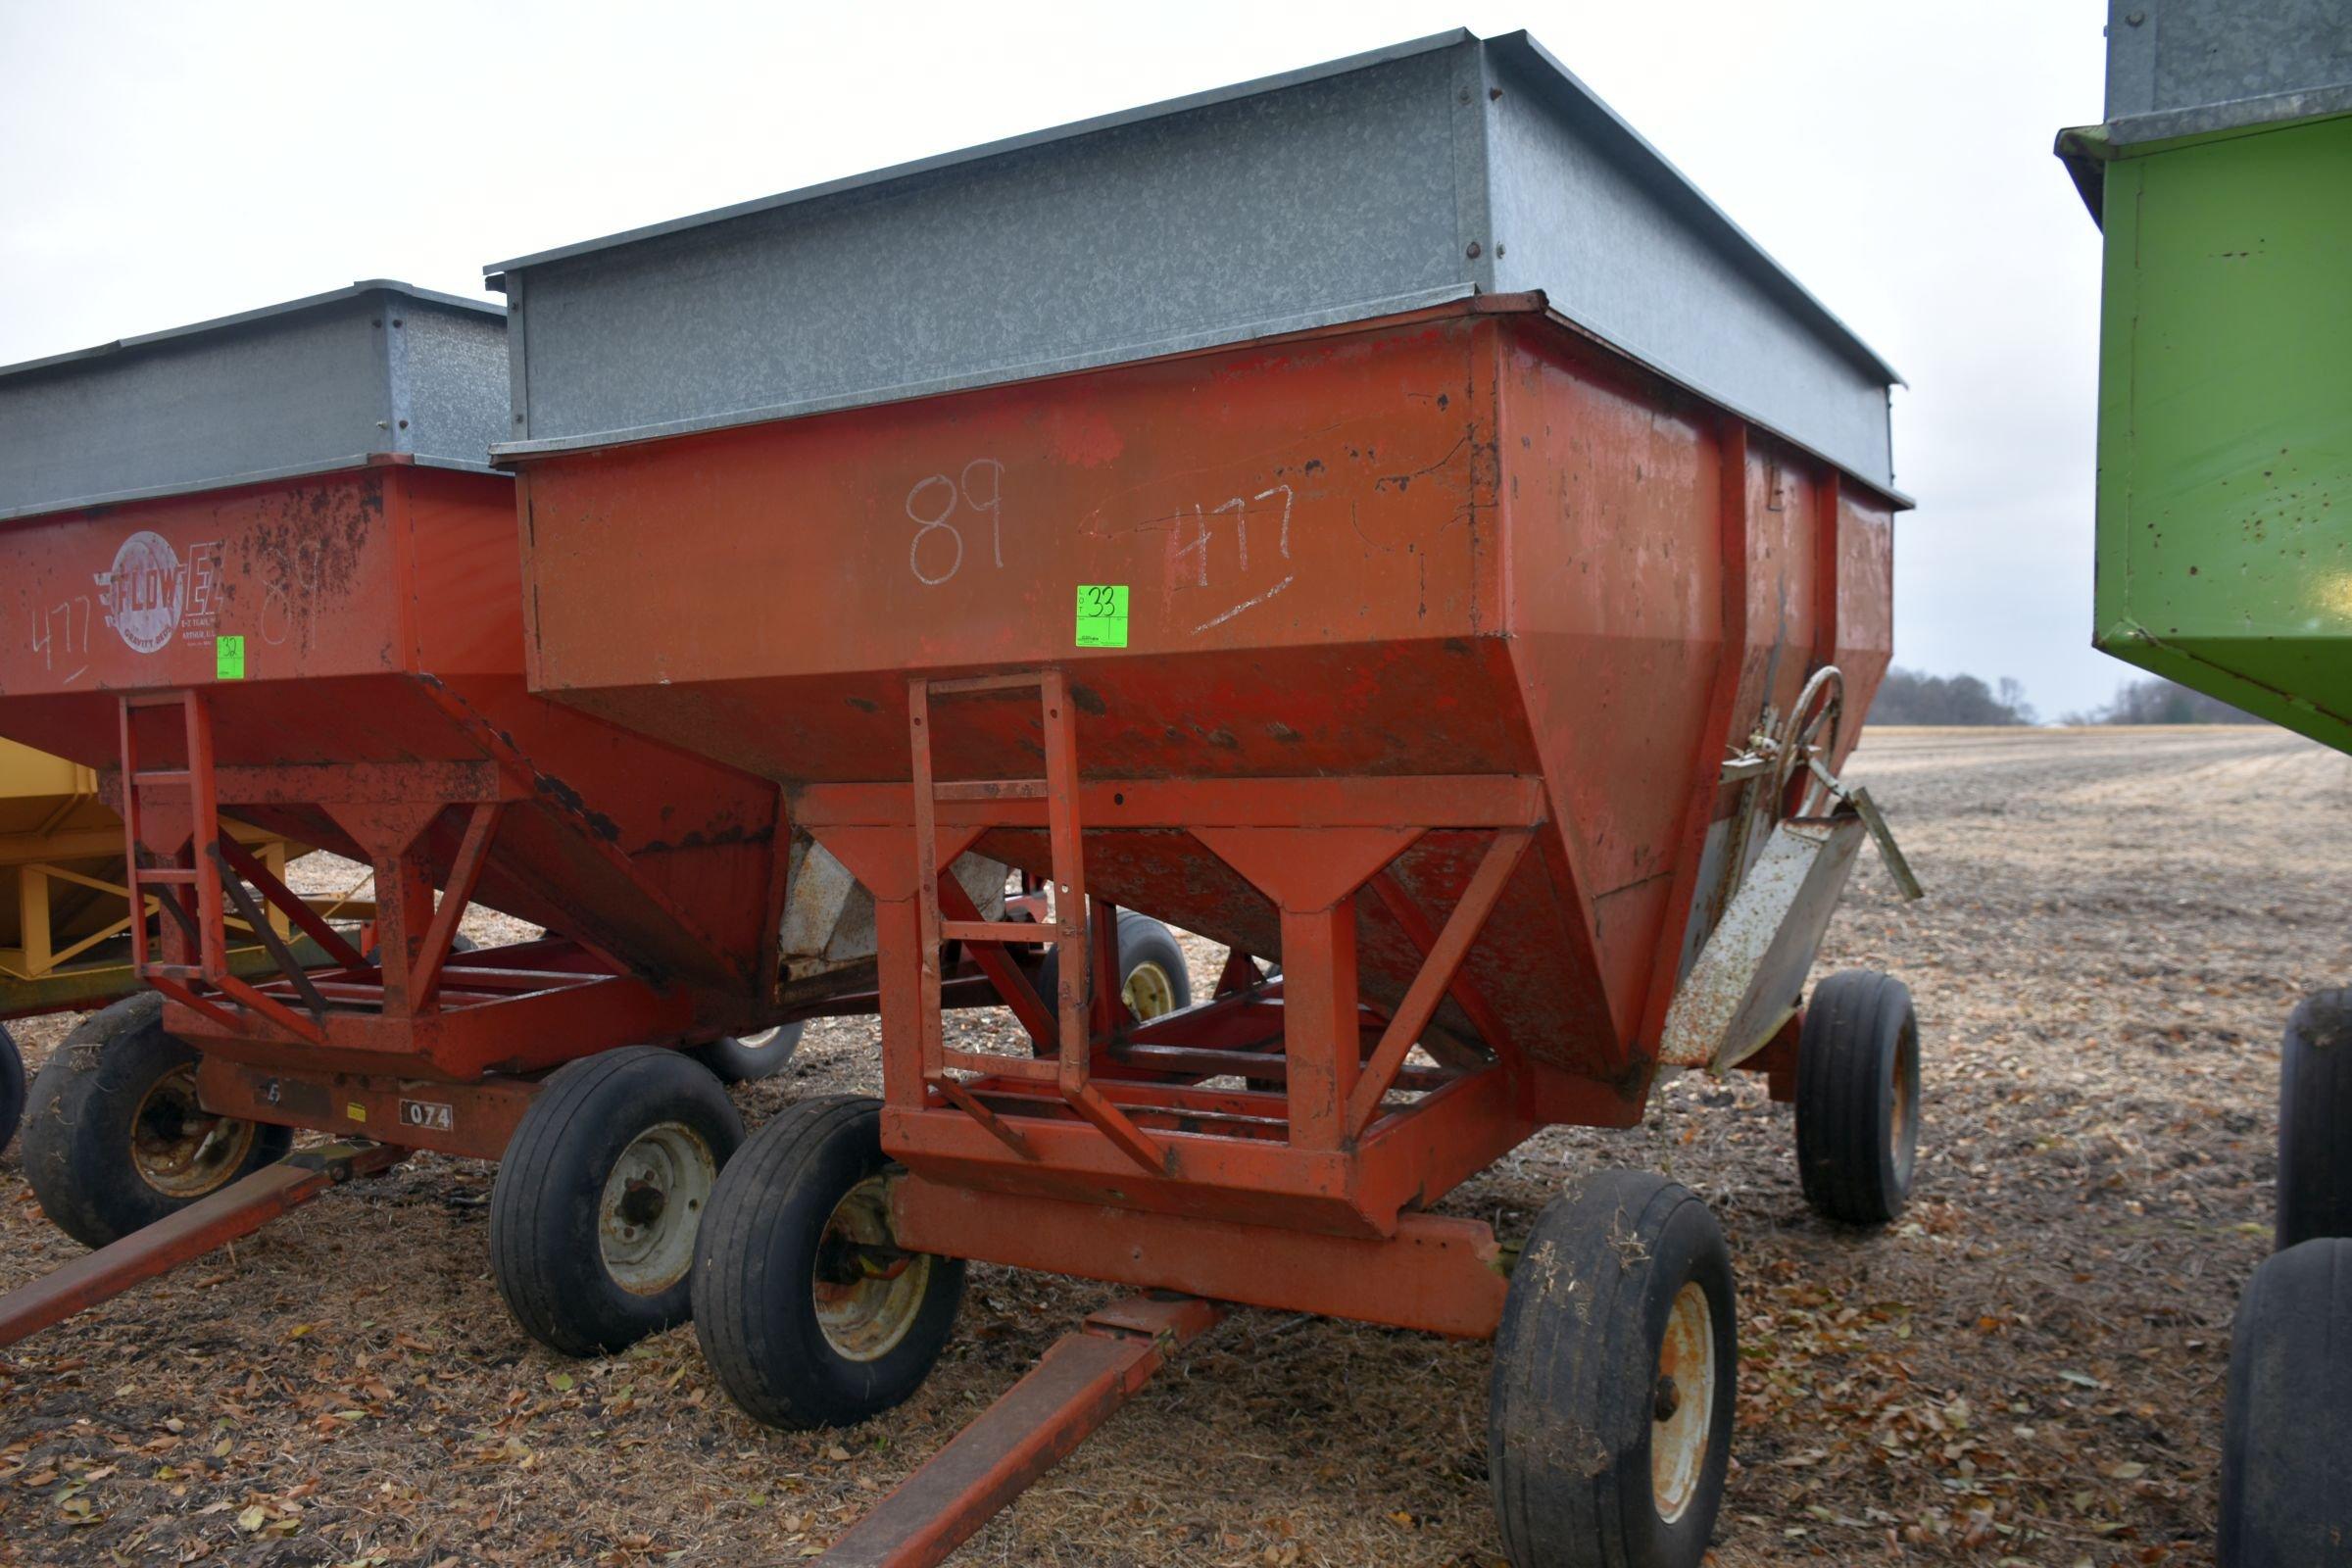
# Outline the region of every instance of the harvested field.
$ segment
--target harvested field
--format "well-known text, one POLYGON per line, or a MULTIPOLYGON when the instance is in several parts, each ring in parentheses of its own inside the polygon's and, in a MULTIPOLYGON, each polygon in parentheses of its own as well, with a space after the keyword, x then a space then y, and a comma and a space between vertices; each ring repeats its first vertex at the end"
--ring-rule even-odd
MULTIPOLYGON (((2155 731, 1877 731, 1856 769, 1887 808, 1932 899, 1906 908, 1868 860, 1832 931, 1821 967, 1885 966, 1910 981, 1927 1042, 1927 1119, 1915 1207, 1886 1235, 1842 1232, 1811 1217, 1797 1195, 1788 1113, 1747 1079, 1674 1082, 1635 1134, 1547 1133, 1445 1205, 1519 1224, 1570 1171, 1597 1161, 1656 1164, 1703 1195, 1729 1231, 1740 1273, 1743 1357, 1736 1464, 1714 1552, 1718 1563, 2209 1563, 2229 1321, 2239 1285, 2267 1250, 2278 1028, 2303 990, 2352 978, 2352 760, 2266 728, 2155 731)), ((504 1315, 483 1262, 490 1167, 430 1156, 23 1346, 0 1365, 0 1563, 776 1563, 816 1551, 1110 1292, 1082 1283, 975 1267, 957 1339, 917 1398, 864 1429, 814 1436, 764 1432, 725 1403, 683 1329, 608 1361, 569 1363, 528 1343, 504 1315)), ((1485 1494, 1486 1348, 1280 1314, 1237 1313, 956 1559, 973 1564, 1486 1564, 1500 1560, 1485 1494)), ((800 1096, 878 1086, 870 1022, 816 1025, 790 1076, 738 1092, 755 1123, 800 1096)), ((0 1160, 0 1288, 64 1262, 75 1250, 43 1223, 11 1154, 0 1160)), ((66 1024, 20 1027, 36 1066, 66 1024)), ((1195 944, 1199 985, 1215 956, 1195 944)))

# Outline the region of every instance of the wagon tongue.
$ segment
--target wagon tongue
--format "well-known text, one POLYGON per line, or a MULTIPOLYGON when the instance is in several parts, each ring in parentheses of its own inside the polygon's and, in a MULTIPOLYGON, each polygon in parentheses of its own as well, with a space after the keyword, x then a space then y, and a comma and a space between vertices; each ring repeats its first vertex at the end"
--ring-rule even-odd
POLYGON ((1170 1353, 1222 1320, 1223 1304, 1173 1293, 1155 1292, 1114 1303, 1090 1315, 1079 1329, 1058 1340, 1034 1368, 838 1541, 818 1561, 841 1568, 920 1568, 940 1562, 1094 1432, 1160 1368, 1170 1353))
POLYGON ((150 1224, 0 1297, 0 1347, 6 1347, 239 1238, 355 1177, 380 1174, 404 1157, 406 1152, 393 1146, 354 1141, 310 1150, 269 1165, 161 1220, 150 1224))

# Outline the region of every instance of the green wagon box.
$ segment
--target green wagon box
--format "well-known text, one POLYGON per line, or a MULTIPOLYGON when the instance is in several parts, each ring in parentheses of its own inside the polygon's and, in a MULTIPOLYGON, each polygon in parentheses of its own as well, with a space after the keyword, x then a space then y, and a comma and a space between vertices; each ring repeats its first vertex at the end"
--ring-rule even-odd
POLYGON ((2057 146, 2104 235, 2094 644, 2107 653, 2343 750, 2352 751, 2352 7, 2339 0, 2132 0, 2113 6, 2108 28, 2107 122, 2062 132, 2057 146))
MULTIPOLYGON (((2103 234, 2094 643, 2106 653, 2352 753, 2352 0, 2115 0, 2108 14, 2106 122, 2061 132, 2057 147, 2103 234)), ((2216 1553, 2221 1568, 2292 1568, 2344 1561, 2352 1531, 2352 989, 2313 991, 2290 1016, 2281 1048, 2276 1252, 2254 1272, 2232 1322, 2216 1553)))

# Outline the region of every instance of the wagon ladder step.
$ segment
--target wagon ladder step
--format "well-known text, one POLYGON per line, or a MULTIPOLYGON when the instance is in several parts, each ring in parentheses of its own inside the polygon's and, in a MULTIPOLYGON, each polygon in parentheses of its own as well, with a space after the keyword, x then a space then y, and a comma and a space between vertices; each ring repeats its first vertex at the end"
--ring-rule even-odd
POLYGON ((122 802, 125 842, 125 891, 134 972, 166 997, 234 1028, 237 1020, 206 993, 216 993, 254 1011, 300 1040, 320 1042, 328 1004, 264 907, 265 902, 319 944, 337 964, 360 964, 363 956, 220 826, 211 710, 201 689, 126 694, 120 701, 122 802), (279 984, 307 1008, 308 1018, 233 973, 226 927, 232 913, 265 950, 279 971, 279 984), (177 708, 183 727, 185 766, 144 766, 136 712, 177 708), (175 850, 168 863, 151 864, 150 827, 165 826, 156 843, 176 839, 177 819, 157 825, 151 813, 170 805, 184 813, 189 831, 184 863, 175 850), (145 913, 151 902, 167 938, 160 956, 149 938, 145 913))
POLYGON ((193 689, 128 694, 120 699, 122 804, 126 845, 125 883, 135 971, 145 978, 185 965, 159 963, 151 954, 142 912, 150 896, 164 916, 176 923, 202 979, 216 979, 227 971, 224 931, 225 896, 219 864, 203 852, 220 837, 214 773, 211 715, 202 693, 193 689), (187 813, 191 830, 189 864, 149 864, 142 838, 152 809, 174 798, 187 813), (184 766, 142 767, 139 729, 134 716, 139 710, 175 708, 180 710, 185 748, 184 766))
MULTIPOLYGON (((910 679, 908 707, 922 979, 918 1009, 924 1081, 1025 1158, 1035 1155, 1018 1131, 981 1105, 966 1084, 948 1075, 951 1069, 1052 1085, 1065 1102, 1148 1173, 1176 1175, 1175 1156, 1090 1082, 1091 1021, 1109 1034, 1118 1004, 1116 981, 1089 989, 1090 971, 1118 974, 1116 908, 1088 897, 1082 853, 1074 711, 1061 669, 1045 669, 956 680, 910 679), (1039 999, 1002 955, 1005 942, 1037 940, 1038 926, 982 919, 939 853, 939 805, 1046 800, 1054 922, 1045 930, 1057 954, 1058 997, 1039 999), (1038 694, 1046 759, 1043 779, 939 780, 935 777, 933 698, 1034 689, 1038 694), (943 1022, 941 945, 950 939, 965 943, 1041 1048, 1053 1047, 1054 1059, 947 1049, 943 1022)), ((965 835, 944 859, 951 862, 984 831, 966 816, 958 830, 965 835)))
POLYGON ((1174 1351, 1216 1324, 1228 1309, 1221 1303, 1174 1294, 1155 1293, 1123 1300, 1089 1316, 1082 1327, 1058 1340, 1034 1368, 832 1545, 818 1561, 833 1568, 924 1568, 938 1563, 1086 1440, 1158 1371, 1174 1351))

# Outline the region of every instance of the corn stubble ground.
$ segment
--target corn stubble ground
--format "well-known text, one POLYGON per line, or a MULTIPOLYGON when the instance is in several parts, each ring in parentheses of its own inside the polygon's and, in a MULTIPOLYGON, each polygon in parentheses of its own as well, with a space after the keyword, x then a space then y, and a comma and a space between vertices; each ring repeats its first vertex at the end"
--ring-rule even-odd
MULTIPOLYGON (((1695 1189, 1723 1221, 1739 1266, 1742 1352, 1735 1462, 1712 1559, 1726 1567, 1805 1562, 2103 1564, 2210 1562, 2224 1374, 2235 1293, 2268 1248, 2278 1029, 2304 989, 2351 979, 2352 761, 2268 729, 2124 732, 1877 731, 1857 767, 1891 813, 1932 898, 1908 909, 1866 862, 1832 929, 1821 967, 1885 966, 1909 980, 1927 1040, 1927 1123, 1914 1207, 1884 1235, 1837 1230, 1804 1209, 1792 1171, 1790 1117, 1745 1076, 1667 1084, 1636 1133, 1551 1131, 1445 1204, 1517 1227, 1571 1172, 1600 1162, 1655 1165, 1695 1189)), ((427 1156, 27 1344, 0 1362, 0 1563, 760 1564, 812 1555, 1112 1292, 1087 1283, 975 1267, 957 1337, 911 1403, 855 1432, 777 1435, 732 1410, 680 1329, 606 1361, 567 1362, 528 1343, 505 1316, 484 1267, 490 1166, 427 1156)), ((1485 1490, 1486 1348, 1280 1313, 1233 1316, 958 1556, 968 1564, 1487 1564, 1500 1561, 1485 1490)), ((801 1096, 876 1087, 871 1024, 818 1024, 787 1078, 737 1091, 755 1125, 801 1096)), ((0 1159, 0 1287, 74 1255, 39 1216, 13 1154, 0 1159)), ((65 1030, 54 1021, 22 1027, 35 1065, 65 1030)), ((1199 984, 1216 955, 1192 944, 1199 984)))

